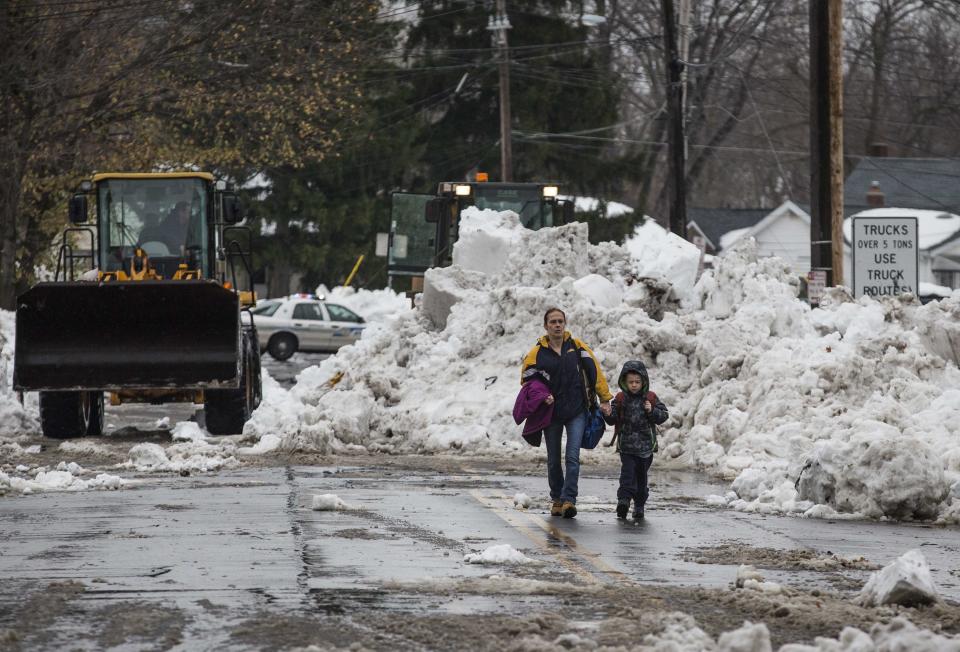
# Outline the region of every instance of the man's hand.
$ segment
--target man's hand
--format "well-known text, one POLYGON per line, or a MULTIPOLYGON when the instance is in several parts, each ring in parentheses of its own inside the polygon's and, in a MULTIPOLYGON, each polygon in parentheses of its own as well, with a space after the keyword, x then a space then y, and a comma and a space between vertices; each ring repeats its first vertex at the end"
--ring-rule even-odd
POLYGON ((650 401, 645 401, 644 404, 644 410, 648 413, 652 412, 652 405, 650 401))
POLYGON ((554 398, 552 394, 551 394, 546 397, 545 402, 548 406, 553 404, 555 399, 554 398))
POLYGON ((609 401, 605 401, 600 404, 600 409, 602 413, 606 416, 610 416, 612 410, 611 405, 609 401))

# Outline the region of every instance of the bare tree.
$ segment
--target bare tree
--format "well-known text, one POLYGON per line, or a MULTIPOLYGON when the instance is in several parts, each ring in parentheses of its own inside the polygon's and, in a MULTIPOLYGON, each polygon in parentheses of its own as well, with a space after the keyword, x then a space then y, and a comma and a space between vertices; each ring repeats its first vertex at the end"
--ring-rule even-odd
MULTIPOLYGON (((757 0, 707 0, 693 3, 687 93, 688 185, 695 196, 718 168, 729 170, 730 157, 737 156, 735 142, 759 150, 772 148, 772 138, 779 130, 779 119, 761 116, 758 97, 769 96, 773 91, 766 77, 773 66, 790 63, 782 54, 783 41, 793 36, 793 3, 757 0)), ((655 214, 664 213, 664 166, 661 159, 665 125, 663 118, 663 65, 658 46, 650 37, 661 33, 661 17, 655 3, 619 4, 615 28, 627 46, 620 50, 619 69, 633 80, 625 97, 627 113, 634 117, 625 135, 628 141, 638 141, 643 153, 640 157, 639 203, 655 214)), ((764 165, 775 170, 768 185, 775 186, 783 172, 767 160, 764 165)), ((791 72, 786 79, 777 75, 775 81, 791 87, 800 85, 791 72)), ((740 202, 750 197, 739 193, 740 202)))
POLYGON ((952 0, 861 0, 845 4, 846 17, 845 40, 849 70, 847 75, 848 117, 846 128, 855 153, 867 153, 872 145, 880 142, 898 144, 906 156, 944 154, 956 150, 955 129, 948 129, 958 110, 956 72, 960 64, 954 45, 960 29, 960 7, 952 0))

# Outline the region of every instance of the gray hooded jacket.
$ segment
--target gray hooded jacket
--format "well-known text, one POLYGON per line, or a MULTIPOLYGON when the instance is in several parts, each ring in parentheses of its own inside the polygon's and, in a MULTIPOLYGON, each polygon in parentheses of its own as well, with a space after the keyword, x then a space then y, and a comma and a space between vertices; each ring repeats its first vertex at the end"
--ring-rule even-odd
POLYGON ((648 457, 653 454, 655 445, 655 433, 654 426, 664 423, 669 417, 666 407, 659 399, 654 399, 650 414, 644 410, 644 402, 648 400, 649 388, 649 377, 645 366, 642 362, 633 360, 624 364, 619 376, 618 385, 622 391, 613 400, 611 417, 607 418, 608 423, 615 426, 615 435, 618 439, 617 450, 622 453, 648 457), (634 395, 627 389, 627 373, 638 373, 642 380, 641 391, 634 395))

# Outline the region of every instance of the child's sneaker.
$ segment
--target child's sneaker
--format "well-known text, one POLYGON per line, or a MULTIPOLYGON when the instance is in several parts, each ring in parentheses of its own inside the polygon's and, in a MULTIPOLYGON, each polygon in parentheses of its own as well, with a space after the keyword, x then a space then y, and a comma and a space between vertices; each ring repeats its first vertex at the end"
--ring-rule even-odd
POLYGON ((624 501, 622 500, 618 502, 616 509, 617 519, 626 519, 627 513, 629 509, 629 501, 624 501))
POLYGON ((552 504, 550 512, 551 516, 562 516, 562 509, 563 503, 558 500, 554 500, 552 504))
POLYGON ((568 501, 563 503, 562 508, 562 516, 565 518, 573 518, 577 515, 577 510, 575 504, 568 501))

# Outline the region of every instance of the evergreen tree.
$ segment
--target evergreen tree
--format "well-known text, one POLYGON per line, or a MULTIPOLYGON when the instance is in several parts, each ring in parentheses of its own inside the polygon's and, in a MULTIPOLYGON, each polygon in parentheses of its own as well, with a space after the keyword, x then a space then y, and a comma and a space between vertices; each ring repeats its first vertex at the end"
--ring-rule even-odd
POLYGON ((270 296, 281 296, 292 290, 311 291, 322 283, 331 288, 344 282, 361 254, 365 257, 352 286, 383 287, 386 283, 386 261, 375 256, 376 234, 389 232, 390 192, 407 186, 424 148, 415 142, 422 129, 422 115, 390 52, 401 24, 382 19, 368 34, 367 46, 374 55, 360 73, 363 96, 332 155, 297 167, 286 165, 266 168, 264 172, 271 185, 264 199, 250 199, 256 236, 254 246, 256 265, 267 272, 270 296), (294 273, 302 275, 298 287, 289 287, 294 273))
MULTIPOLYGON (((583 3, 564 0, 513 0, 508 4, 513 165, 515 181, 558 181, 566 194, 603 195, 621 190, 633 163, 618 157, 611 144, 584 139, 570 143, 548 142, 536 134, 586 132, 617 123, 621 85, 610 67, 610 43, 603 32, 582 25, 578 19, 583 3)), ((492 180, 500 179, 498 52, 491 39, 488 21, 495 13, 494 3, 463 0, 426 0, 421 3, 419 23, 411 30, 406 46, 408 69, 417 96, 432 99, 430 119, 421 141, 425 149, 423 177, 417 179, 418 190, 431 190, 437 181, 465 179, 474 171, 488 171, 492 180)), ((620 241, 636 220, 624 219, 602 231, 620 241)))

